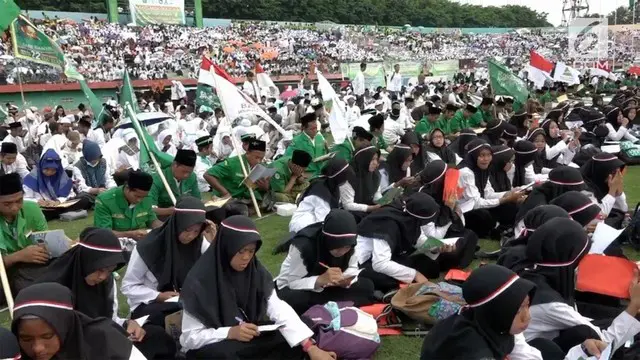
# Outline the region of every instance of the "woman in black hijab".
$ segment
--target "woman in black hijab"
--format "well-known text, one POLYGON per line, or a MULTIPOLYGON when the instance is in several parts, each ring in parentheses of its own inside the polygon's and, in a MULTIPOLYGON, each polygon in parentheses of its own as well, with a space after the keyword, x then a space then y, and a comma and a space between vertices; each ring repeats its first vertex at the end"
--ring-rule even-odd
POLYGON ((626 196, 623 190, 623 178, 626 164, 615 155, 603 152, 595 155, 582 166, 581 170, 582 176, 589 191, 592 192, 600 207, 605 218, 605 222, 609 225, 615 228, 620 228, 628 210, 626 196))
POLYGON ((413 158, 413 153, 411 147, 407 145, 400 144, 395 146, 391 152, 387 157, 386 161, 382 162, 380 166, 381 184, 381 188, 383 192, 388 188, 399 182, 405 178, 411 176, 410 170, 410 166, 413 158))
POLYGON ((431 196, 439 206, 440 210, 438 216, 433 223, 427 224, 425 228, 425 235, 434 237, 439 239, 450 238, 459 238, 455 245, 455 250, 451 252, 435 253, 432 256, 437 256, 432 262, 432 266, 428 274, 423 274, 430 278, 439 277, 440 272, 446 271, 453 268, 465 268, 471 264, 478 241, 478 236, 472 231, 464 228, 464 216, 457 206, 455 199, 445 200, 444 195, 445 174, 448 168, 447 164, 440 160, 436 160, 428 164, 424 171, 420 175, 420 182, 422 186, 419 191, 431 196))
POLYGON ((516 221, 519 222, 525 217, 528 212, 538 206, 548 204, 557 197, 568 191, 582 191, 585 187, 584 181, 579 169, 567 166, 562 166, 551 170, 548 181, 534 188, 521 206, 516 216, 516 221))
POLYGON ((636 137, 629 133, 628 130, 632 125, 630 125, 630 119, 626 118, 623 112, 619 107, 611 106, 607 106, 603 111, 606 117, 606 121, 605 125, 609 131, 607 137, 608 140, 617 141, 630 141, 635 142, 639 140, 636 137))
POLYGON ((223 221, 212 246, 203 255, 190 272, 185 281, 182 299, 184 306, 182 321, 182 334, 180 340, 183 349, 187 351, 187 359, 299 359, 303 357, 303 352, 307 351, 311 359, 322 358, 328 354, 313 345, 308 339, 314 334, 300 319, 293 309, 285 302, 279 299, 274 289, 273 279, 255 255, 262 245, 262 240, 252 220, 244 216, 232 216, 223 221), (258 333, 258 326, 268 324, 284 324, 282 328, 276 331, 258 333))
POLYGON ((422 232, 422 227, 438 218, 439 206, 431 196, 419 192, 410 195, 405 202, 399 199, 366 217, 358 226, 358 244, 356 248, 359 264, 364 269, 361 276, 371 279, 374 283, 376 289, 385 293, 398 287, 398 282, 426 282, 427 278, 422 273, 430 269, 425 255, 418 255, 410 256, 426 239, 422 232))
POLYGON ((468 144, 468 152, 465 158, 458 166, 460 170, 459 187, 463 189, 463 194, 459 200, 462 208, 468 207, 473 209, 465 211, 466 227, 474 232, 481 238, 489 236, 499 239, 503 231, 513 228, 514 216, 517 211, 517 203, 523 194, 511 191, 503 192, 498 192, 493 189, 490 180, 490 166, 492 159, 492 151, 491 146, 481 139, 477 139, 468 144))
POLYGON ((5 328, 0 328, 0 359, 13 360, 21 360, 21 352, 19 344, 17 339, 15 335, 9 330, 5 328))
MULTIPOLYGON (((445 134, 441 129, 437 128, 433 129, 429 135, 429 144, 427 147, 428 152, 436 155, 443 161, 447 164, 454 166, 456 165, 456 160, 455 153, 450 149, 446 146, 445 139, 446 139, 445 134)), ((424 168, 419 171, 421 171, 425 168, 424 168)))
POLYGON ((91 318, 80 312, 74 310, 72 293, 69 289, 57 283, 40 283, 29 286, 18 293, 15 301, 11 331, 18 337, 23 359, 66 359, 83 360, 106 359, 121 359, 140 360, 146 358, 132 344, 124 330, 113 325, 112 319, 102 318, 91 318))
MULTIPOLYGON (((542 355, 525 342, 515 337, 527 328, 529 321, 529 304, 536 291, 535 285, 531 282, 521 278, 510 270, 500 266, 490 264, 474 270, 462 286, 463 296, 468 305, 459 313, 440 322, 430 330, 423 343, 420 360, 456 360, 508 359, 511 352, 527 353, 529 359, 542 359, 542 355), (516 350, 516 341, 520 342, 516 350)), ((548 352, 543 359, 554 359, 548 352)))
POLYGON ((510 147, 513 147, 515 142, 518 137, 517 130, 516 126, 509 123, 505 122, 504 122, 503 128, 502 139, 505 144, 510 147))
POLYGON ((546 175, 538 176, 535 172, 532 165, 536 158, 537 150, 534 144, 527 140, 523 140, 516 142, 513 148, 515 153, 514 172, 512 183, 512 187, 518 187, 525 186, 533 182, 545 180, 548 179, 546 175))
POLYGON ((289 226, 289 232, 294 233, 309 225, 323 221, 330 210, 340 206, 340 187, 349 181, 355 183, 355 174, 353 169, 346 160, 339 158, 331 158, 321 171, 322 175, 312 180, 309 186, 300 197, 298 201, 298 205, 291 219, 289 226))
POLYGON ((492 146, 502 145, 503 143, 501 139, 503 135, 504 128, 505 122, 501 120, 498 120, 486 125, 487 127, 482 134, 481 137, 483 139, 492 146))
POLYGON ((458 163, 466 156, 467 150, 467 144, 472 141, 478 138, 478 137, 474 130, 469 128, 461 130, 458 138, 453 141, 449 146, 449 147, 456 155, 459 159, 456 160, 456 163, 458 163))
POLYGON ((279 297, 288 303, 298 314, 302 314, 313 305, 324 304, 330 301, 351 301, 358 307, 371 304, 374 287, 372 282, 365 278, 357 278, 358 272, 358 263, 355 251, 357 232, 357 225, 352 214, 345 210, 333 209, 323 223, 319 223, 308 226, 296 234, 290 242, 288 255, 281 266, 279 275, 275 280, 279 297))
POLYGON ((511 179, 509 178, 508 174, 513 166, 514 160, 514 150, 505 145, 500 145, 498 146, 492 146, 492 158, 490 168, 490 175, 489 179, 494 190, 498 192, 506 192, 512 189, 511 179))
POLYGON ((80 240, 77 245, 58 258, 50 265, 46 274, 39 278, 36 282, 57 282, 72 290, 76 310, 92 318, 105 317, 112 320, 126 330, 133 337, 136 347, 149 359, 165 359, 173 357, 176 351, 175 343, 162 327, 148 324, 143 329, 136 321, 123 319, 118 317, 117 286, 112 274, 124 266, 125 262, 120 242, 111 230, 89 227, 80 234, 80 240))
POLYGON ((426 147, 423 140, 419 139, 418 135, 414 131, 410 130, 405 133, 401 140, 401 144, 406 145, 411 147, 412 154, 411 171, 412 174, 416 174, 423 170, 426 165, 429 161, 429 158, 426 147))
POLYGON ((378 209, 381 206, 375 204, 375 200, 381 198, 380 189, 380 175, 377 171, 380 157, 380 151, 374 146, 364 146, 356 150, 350 165, 355 174, 351 179, 339 187, 341 204, 343 208, 353 213, 358 222, 370 212, 378 209))
POLYGON ((517 131, 517 136, 521 138, 525 137, 529 131, 530 121, 532 117, 523 109, 521 109, 512 116, 509 122, 516 127, 517 131))
POLYGON ((164 317, 182 309, 178 302, 166 301, 179 295, 187 274, 210 243, 203 238, 205 230, 211 238, 212 226, 206 219, 206 213, 203 203, 198 199, 186 195, 179 200, 171 217, 160 227, 152 230, 143 240, 139 241, 131 256, 122 284, 121 291, 127 297, 132 313, 132 318, 138 318, 149 314, 148 323, 164 327, 164 317))
POLYGON ((616 317, 607 329, 602 330, 575 310, 575 272, 581 259, 589 252, 590 240, 581 225, 570 219, 555 218, 549 221, 537 229, 528 240, 526 254, 529 265, 519 276, 536 284, 537 290, 531 302, 531 322, 524 334, 528 342, 538 338, 552 339, 565 352, 589 338, 613 343, 614 351, 624 345, 626 341, 631 340, 640 330, 640 323, 635 317, 640 309, 640 286, 636 278, 630 286, 631 300, 626 310, 616 317))
POLYGON ((571 218, 580 224, 590 232, 594 232, 596 224, 600 221, 601 209, 590 197, 579 191, 568 191, 552 200, 550 204, 558 206, 567 211, 571 218))

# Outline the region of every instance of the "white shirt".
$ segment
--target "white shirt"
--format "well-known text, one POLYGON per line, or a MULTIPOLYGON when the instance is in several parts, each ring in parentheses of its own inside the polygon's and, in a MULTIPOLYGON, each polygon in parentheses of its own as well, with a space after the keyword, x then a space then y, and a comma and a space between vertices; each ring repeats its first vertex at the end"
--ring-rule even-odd
POLYGON ((400 140, 400 139, 405 133, 403 125, 399 122, 388 117, 384 122, 383 140, 390 146, 397 144, 400 140))
POLYGON ((394 73, 389 76, 389 81, 387 85, 387 87, 388 91, 397 92, 401 91, 402 85, 402 75, 399 73, 394 72, 394 73))
POLYGON ((208 182, 204 179, 204 175, 214 164, 213 160, 209 157, 205 158, 198 154, 196 164, 194 168, 194 172, 196 176, 200 192, 206 192, 210 191, 210 186, 208 182))
MULTIPOLYGON (((460 175, 458 183, 459 187, 463 189, 463 194, 460 200, 461 204, 472 201, 473 203, 473 209, 493 208, 499 206, 499 200, 506 192, 502 192, 496 193, 492 187, 490 181, 487 181, 484 191, 484 197, 482 197, 475 183, 475 176, 472 170, 468 168, 462 168, 460 171, 460 175)), ((461 207, 465 207, 462 204, 461 207)))
MULTIPOLYGON (((539 350, 528 344, 523 334, 522 333, 514 336, 514 347, 508 357, 511 360, 544 360, 539 350)), ((567 360, 576 359, 587 359, 590 355, 583 353, 581 344, 575 346, 569 350, 568 354, 563 358, 567 360)))
POLYGON ((352 81, 353 93, 357 96, 363 96, 365 92, 365 80, 364 75, 362 71, 359 71, 355 77, 352 81))
POLYGON ((459 107, 464 105, 458 95, 454 93, 450 93, 448 96, 447 100, 447 104, 451 104, 455 105, 459 107))
POLYGON ((360 118, 360 108, 356 105, 355 104, 351 107, 347 106, 346 109, 346 119, 350 129, 352 129, 355 125, 356 121, 360 118))
POLYGON ((293 232, 295 233, 307 226, 319 222, 323 222, 331 209, 330 204, 319 197, 315 195, 309 195, 302 200, 295 211, 290 221, 289 228, 289 232, 293 232))
POLYGON ((129 155, 123 151, 119 151, 119 153, 116 162, 116 169, 119 169, 123 167, 129 169, 138 170, 140 162, 139 158, 141 153, 137 152, 133 155, 129 155))
MULTIPOLYGON (((565 141, 560 141, 552 147, 546 145, 545 152, 548 160, 553 160, 556 156, 560 155, 556 161, 559 165, 569 165, 574 157, 578 149, 571 150, 565 141)), ((544 170, 543 168, 543 173, 545 173, 544 170)))
MULTIPOLYGON (((146 304, 150 303, 156 299, 160 293, 157 289, 158 281, 140 256, 136 248, 132 252, 130 260, 128 264, 126 273, 122 280, 121 293, 126 297, 131 313, 141 304, 146 304)), ((201 252, 204 253, 210 245, 209 241, 203 238, 201 252)))
MULTIPOLYGON (((73 175, 72 179, 77 188, 79 192, 88 192, 92 188, 86 184, 86 180, 83 178, 81 170, 76 166, 73 166, 72 169, 73 175)), ((105 161, 106 170, 105 171, 105 183, 106 189, 110 189, 117 186, 114 180, 112 175, 113 173, 107 161, 105 161)), ((85 161, 84 159, 80 161, 85 161)))
MULTIPOLYGON (((365 204, 355 203, 354 201, 355 195, 355 191, 351 184, 347 180, 343 185, 339 186, 340 198, 340 202, 343 208, 349 211, 366 212, 369 205, 365 204)), ((379 187, 374 194, 372 200, 374 201, 380 199, 382 195, 379 187)))
MULTIPOLYGON (((274 289, 267 302, 267 315, 271 321, 277 324, 284 324, 285 326, 278 330, 282 335, 291 347, 295 347, 303 341, 313 336, 313 332, 302 322, 290 305, 280 299, 274 289)), ((227 339, 230 331, 231 327, 212 328, 208 328, 185 310, 182 319, 182 332, 180 338, 180 343, 183 349, 187 351, 199 349, 207 345, 217 343, 227 339)))
POLYGON ((47 122, 43 122, 37 127, 36 136, 39 140, 38 140, 40 145, 44 147, 44 146, 47 142, 51 136, 51 133, 49 129, 49 123, 47 122))
POLYGON ((608 217, 612 209, 617 209, 625 213, 629 211, 628 205, 626 200, 626 196, 623 191, 620 196, 615 197, 609 194, 605 195, 602 199, 598 204, 600 207, 605 218, 608 217))
POLYGON ((639 139, 629 133, 627 128, 623 126, 620 126, 617 131, 614 128, 611 123, 606 123, 605 125, 609 131, 608 136, 607 134, 607 139, 615 141, 627 140, 628 141, 635 142, 639 139))
POLYGON ((91 129, 89 129, 85 139, 87 139, 96 143, 101 147, 106 144, 104 136, 104 132, 100 129, 101 134, 91 129))
MULTIPOLYGON (((292 290, 307 290, 317 292, 323 292, 323 287, 317 288, 316 283, 318 276, 308 276, 307 268, 304 263, 298 248, 291 245, 287 256, 281 266, 279 275, 275 280, 278 289, 280 290, 286 287, 292 290)), ((359 273, 358 264, 358 259, 354 251, 349 261, 349 266, 343 273, 345 277, 354 276, 359 273)))
POLYGON ((71 199, 75 197, 75 193, 73 189, 71 189, 69 195, 66 197, 50 198, 48 194, 43 194, 39 192, 34 191, 30 188, 24 185, 23 184, 24 198, 26 200, 35 201, 37 202, 39 200, 58 201, 61 203, 67 202, 67 199, 71 199))
POLYGON ((18 173, 22 179, 29 174, 29 170, 27 168, 27 164, 26 160, 22 154, 18 153, 16 157, 16 161, 10 165, 6 165, 0 161, 0 166, 1 166, 5 174, 18 173))
POLYGON ((2 143, 8 142, 9 143, 13 143, 16 145, 18 153, 23 153, 26 149, 23 139, 20 137, 15 137, 9 134, 3 139, 2 143))

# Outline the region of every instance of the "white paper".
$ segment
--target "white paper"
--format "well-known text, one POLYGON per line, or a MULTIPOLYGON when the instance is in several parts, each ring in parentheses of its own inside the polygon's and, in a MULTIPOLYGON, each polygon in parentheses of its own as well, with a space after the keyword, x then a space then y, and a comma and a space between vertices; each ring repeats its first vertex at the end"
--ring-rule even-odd
POLYGON ((168 299, 164 302, 175 302, 175 303, 179 302, 179 296, 175 296, 173 297, 168 299))
POLYGON ((146 323, 148 318, 149 318, 149 315, 146 315, 141 317, 133 320, 136 322, 137 322, 140 327, 141 327, 146 323))
POLYGON ((600 357, 590 356, 582 350, 581 345, 577 345, 570 349, 570 350, 564 360, 610 360, 613 353, 613 343, 611 343, 602 351, 600 357))
POLYGON ((604 250, 616 239, 617 239, 624 230, 618 230, 608 225, 603 222, 599 222, 592 236, 592 243, 591 248, 589 252, 591 254, 603 254, 604 250))
POLYGON ((258 326, 258 332, 268 332, 275 331, 286 326, 283 324, 275 324, 271 325, 266 325, 258 326))
POLYGON ((621 150, 620 145, 604 145, 600 147, 603 153, 604 152, 614 154, 619 153, 621 150))

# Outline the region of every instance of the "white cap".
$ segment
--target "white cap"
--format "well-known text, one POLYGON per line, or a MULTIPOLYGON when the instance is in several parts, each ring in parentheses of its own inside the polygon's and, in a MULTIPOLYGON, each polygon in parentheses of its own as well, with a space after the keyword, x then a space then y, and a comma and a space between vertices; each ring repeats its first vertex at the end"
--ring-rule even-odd
POLYGON ((67 115, 59 120, 59 123, 62 124, 71 124, 74 122, 75 118, 75 116, 73 115, 67 115))
POLYGON ((384 101, 382 100, 376 100, 374 104, 374 107, 381 106, 379 105, 384 105, 384 101))

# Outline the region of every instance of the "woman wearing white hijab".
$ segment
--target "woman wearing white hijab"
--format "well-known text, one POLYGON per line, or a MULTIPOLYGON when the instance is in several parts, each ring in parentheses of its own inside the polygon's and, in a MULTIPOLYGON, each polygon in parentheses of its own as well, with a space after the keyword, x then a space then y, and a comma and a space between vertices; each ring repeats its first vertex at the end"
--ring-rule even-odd
POLYGON ((175 156, 177 149, 173 144, 172 139, 173 135, 175 132, 171 129, 166 129, 161 131, 156 140, 157 145, 159 150, 172 156, 175 156))

